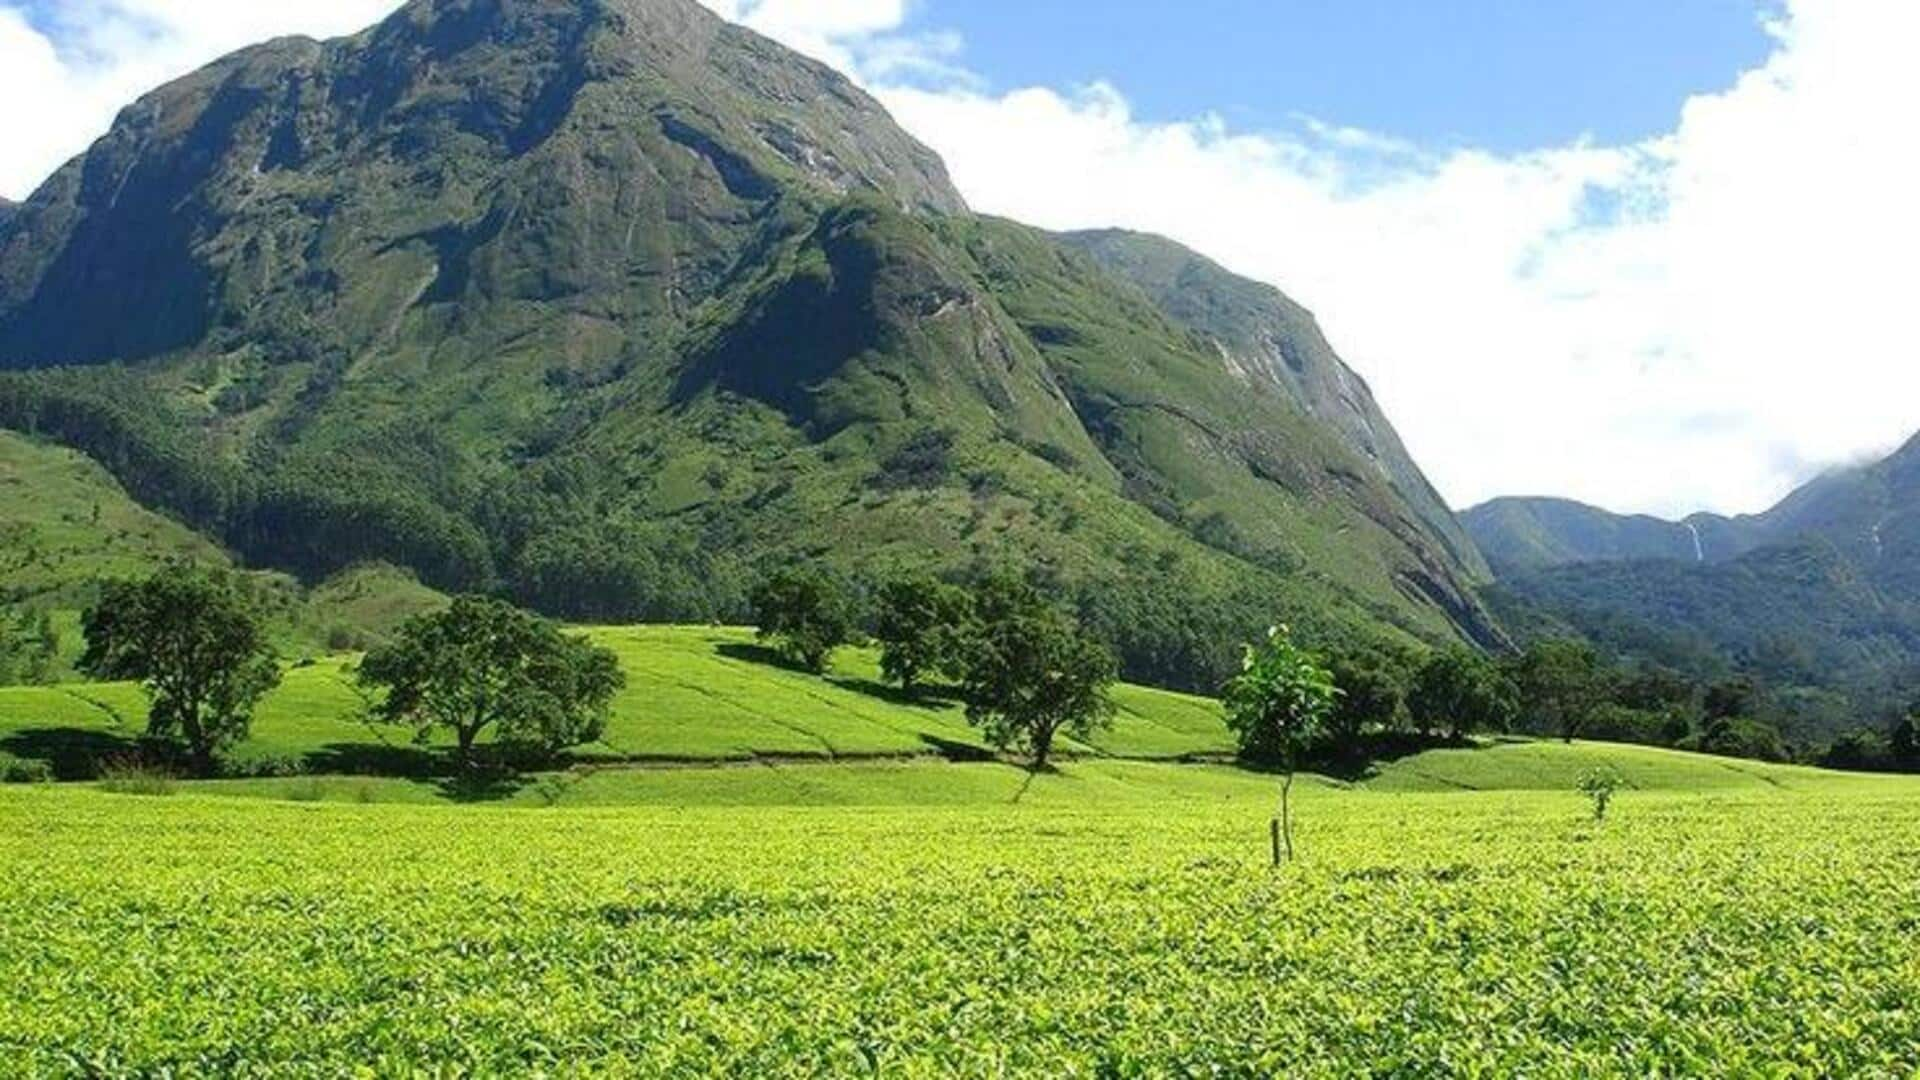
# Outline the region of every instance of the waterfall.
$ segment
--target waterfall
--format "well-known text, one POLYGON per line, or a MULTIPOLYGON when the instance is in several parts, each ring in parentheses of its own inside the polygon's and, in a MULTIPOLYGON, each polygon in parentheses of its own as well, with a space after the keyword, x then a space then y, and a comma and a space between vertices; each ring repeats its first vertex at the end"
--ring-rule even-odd
POLYGON ((1684 527, 1688 530, 1692 541, 1696 562, 1704 562, 1704 551, 1701 537, 1697 526, 1691 522, 1683 522, 1684 527))

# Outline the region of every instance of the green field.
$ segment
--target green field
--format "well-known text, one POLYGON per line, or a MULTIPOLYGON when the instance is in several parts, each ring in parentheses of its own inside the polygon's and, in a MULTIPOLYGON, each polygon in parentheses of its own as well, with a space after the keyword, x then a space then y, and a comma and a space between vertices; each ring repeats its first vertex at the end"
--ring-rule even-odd
MULTIPOLYGON (((876 654, 869 650, 844 650, 826 679, 782 667, 740 629, 625 627, 589 631, 595 640, 616 650, 630 683, 616 701, 605 738, 574 755, 581 761, 828 759, 919 755, 979 757, 987 750, 953 701, 911 702, 881 683, 876 654)), ((391 771, 412 753, 410 731, 369 726, 351 680, 351 658, 335 656, 292 668, 257 713, 252 738, 234 753, 240 761, 270 756, 303 759, 317 772, 391 771)), ((127 684, 66 684, 52 687, 0 688, 0 751, 27 758, 91 753, 97 757, 128 748, 144 725, 145 707, 138 688, 127 684)), ((1122 685, 1114 693, 1120 710, 1112 729, 1064 749, 1070 754, 1165 758, 1229 752, 1231 744, 1216 704, 1201 698, 1122 685)))
MULTIPOLYGON (((165 795, 134 796, 97 782, 0 788, 0 1075, 1086 1075, 1916 1075, 1920 1062, 1920 951, 1912 947, 1920 896, 1920 780, 1825 772, 1621 745, 1506 740, 1391 759, 1353 781, 1307 776, 1297 790, 1302 858, 1279 871, 1266 865, 1276 778, 1213 761, 1228 738, 1213 702, 1123 686, 1119 723, 1040 775, 987 756, 954 703, 908 703, 880 683, 871 652, 846 650, 824 680, 773 664, 742 629, 620 628, 590 631, 618 651, 630 678, 606 737, 563 770, 475 786, 441 776, 353 775, 409 764, 406 734, 365 725, 343 656, 291 668, 240 757, 300 757, 316 775, 174 783, 165 795), (1599 765, 1625 781, 1608 821, 1596 825, 1574 783, 1599 765)), ((137 732, 144 704, 132 685, 0 689, 0 750, 107 754, 137 732)))
MULTIPOLYGON (((1598 828, 1577 793, 1558 790, 1415 793, 1314 784, 1301 789, 1301 860, 1278 872, 1264 865, 1272 780, 1221 767, 1083 760, 1030 782, 1004 765, 921 762, 626 770, 549 808, 317 804, 204 796, 189 786, 164 799, 117 795, 80 785, 0 788, 0 1072, 10 1075, 596 1073, 652 1075, 1353 1075, 1911 1075, 1920 1065, 1920 957, 1912 938, 1920 897, 1920 782, 1788 770, 1704 792, 1630 789, 1598 828), (615 798, 660 804, 599 808, 615 798)), ((1605 748, 1495 746, 1469 770, 1448 757, 1409 759, 1386 772, 1520 782, 1540 763, 1608 755, 1605 748)), ((1653 775, 1674 783, 1724 772, 1716 762, 1676 755, 1653 775)))

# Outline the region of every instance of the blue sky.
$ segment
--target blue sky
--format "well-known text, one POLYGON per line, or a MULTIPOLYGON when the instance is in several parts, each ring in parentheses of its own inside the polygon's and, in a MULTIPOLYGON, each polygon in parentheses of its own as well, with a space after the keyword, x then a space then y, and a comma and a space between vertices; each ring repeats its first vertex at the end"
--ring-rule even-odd
POLYGON ((1300 115, 1438 145, 1473 145, 1506 152, 1590 137, 1606 142, 1634 141, 1672 129, 1680 105, 1693 94, 1721 89, 1772 51, 1756 0, 1461 0, 1189 0, 1179 3, 1121 0, 1096 5, 1068 0, 920 0, 910 8, 907 31, 954 30, 964 41, 964 63, 993 89, 1109 80, 1123 85, 1140 119, 1166 121, 1214 111, 1239 128, 1260 129, 1293 125, 1300 115))

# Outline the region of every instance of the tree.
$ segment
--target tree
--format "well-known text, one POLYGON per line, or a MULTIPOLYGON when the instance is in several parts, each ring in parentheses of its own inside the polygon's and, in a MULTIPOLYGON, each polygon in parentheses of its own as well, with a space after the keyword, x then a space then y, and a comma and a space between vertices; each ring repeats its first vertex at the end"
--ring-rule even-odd
POLYGON ((1389 729, 1397 723, 1404 709, 1406 693, 1403 674, 1399 669, 1376 655, 1368 653, 1342 653, 1331 658, 1328 667, 1340 691, 1329 719, 1328 733, 1336 747, 1342 750, 1355 749, 1368 726, 1389 729))
POLYGON ((1117 661, 1104 645, 1084 633, 1056 608, 1037 602, 1009 608, 987 603, 994 616, 983 619, 968 645, 962 689, 968 701, 966 717, 1003 751, 1017 747, 1028 754, 1035 772, 1046 769, 1056 735, 1063 730, 1084 738, 1110 723, 1115 710, 1109 691, 1117 676, 1117 661))
POLYGON ((1750 679, 1741 677, 1716 683, 1708 688, 1703 698, 1703 719, 1710 724, 1715 721, 1749 717, 1753 714, 1758 698, 1757 688, 1750 679))
POLYGON ((973 600, 964 590, 929 577, 909 577, 886 582, 879 591, 875 636, 882 644, 881 667, 885 676, 900 683, 903 690, 911 694, 922 679, 935 672, 953 676, 961 675, 964 644, 973 615, 973 600))
POLYGON ((23 609, 15 613, 0 612, 0 685, 40 684, 52 681, 60 647, 60 637, 49 612, 42 610, 23 609))
POLYGON ((1294 644, 1287 626, 1271 628, 1266 642, 1259 647, 1247 646, 1240 674, 1227 683, 1224 694, 1227 725, 1235 733, 1242 758, 1277 762, 1283 770, 1279 824, 1287 861, 1294 855, 1289 796, 1300 760, 1321 740, 1340 694, 1331 672, 1316 656, 1294 644))
POLYGON ((1590 646, 1573 640, 1552 640, 1537 643, 1526 650, 1514 666, 1514 678, 1523 710, 1534 720, 1534 730, 1544 734, 1556 734, 1569 743, 1584 728, 1606 695, 1598 656, 1590 646))
POLYGON ((852 608, 844 590, 816 569, 797 567, 779 571, 755 589, 751 598, 762 641, 771 641, 781 654, 793 662, 815 673, 824 672, 833 650, 854 640, 856 628, 852 608))
POLYGON ((1916 704, 1907 715, 1894 724, 1888 738, 1890 753, 1896 767, 1908 771, 1920 771, 1920 704, 1916 704))
POLYGON ((357 677, 363 688, 384 692, 373 711, 384 722, 414 727, 423 742, 438 728, 453 731, 461 765, 471 764, 476 740, 490 726, 497 728, 499 743, 549 754, 598 739, 604 730, 611 698, 626 684, 614 653, 583 638, 563 635, 553 623, 499 600, 463 595, 444 611, 415 617, 403 625, 390 645, 372 652, 361 663, 357 677))
POLYGON ((1409 708, 1424 732, 1444 731, 1447 737, 1456 741, 1478 730, 1502 730, 1510 726, 1515 709, 1513 685, 1487 657, 1461 647, 1432 654, 1417 672, 1408 700, 1409 708))
POLYGON ((166 567, 145 581, 110 584, 82 620, 87 647, 80 661, 81 670, 98 679, 139 679, 149 699, 148 736, 183 743, 197 774, 211 774, 219 751, 247 736, 255 704, 282 678, 277 658, 251 605, 229 577, 181 565, 166 567))

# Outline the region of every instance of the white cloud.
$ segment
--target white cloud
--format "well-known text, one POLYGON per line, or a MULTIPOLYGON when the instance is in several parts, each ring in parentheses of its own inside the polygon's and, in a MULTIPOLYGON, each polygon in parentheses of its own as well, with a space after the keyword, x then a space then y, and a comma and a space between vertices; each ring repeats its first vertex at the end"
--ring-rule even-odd
MULTIPOLYGON (((1775 54, 1724 91, 1678 105, 1672 132, 1636 146, 1552 146, 1521 154, 1422 149, 1390 134, 1341 128, 1336 116, 1282 133, 1243 133, 1210 116, 1175 125, 1141 121, 1115 85, 986 92, 961 69, 961 43, 950 35, 908 33, 908 0, 709 0, 714 9, 855 73, 947 161, 974 206, 1053 228, 1120 225, 1163 232, 1285 289, 1318 311, 1335 344, 1370 380, 1422 463, 1456 503, 1512 492, 1560 493, 1632 511, 1757 510, 1816 467, 1891 446, 1920 426, 1920 327, 1906 315, 1920 236, 1920 158, 1907 114, 1920 89, 1910 46, 1920 38, 1920 5, 1906 0, 1794 0, 1774 25, 1775 54)), ((160 78, 271 32, 340 32, 373 20, 385 0, 261 3, 196 0, 80 0, 57 52, 0 0, 0 100, 47 103, 4 121, 0 191, 17 194, 103 127, 113 108, 160 78)))
POLYGON ((8 103, 0 128, 0 195, 22 199, 62 163, 81 152, 108 127, 117 111, 141 94, 233 50, 271 37, 288 35, 335 36, 370 26, 394 6, 393 0, 57 0, 37 6, 44 15, 31 21, 24 0, 0 0, 0 101, 8 103))
POLYGON ((1311 123, 1288 135, 1234 133, 1217 119, 1161 125, 1137 120, 1115 88, 1025 89, 999 95, 877 87, 905 124, 945 154, 962 189, 978 208, 1057 228, 1118 224, 1170 234, 1316 307, 1337 347, 1364 373, 1441 489, 1462 505, 1501 493, 1560 493, 1631 511, 1759 510, 1818 467, 1887 448, 1920 429, 1920 326, 1908 314, 1920 233, 1920 153, 1907 115, 1920 90, 1910 44, 1920 38, 1920 6, 1901 0, 1802 0, 1774 25, 1776 53, 1726 91, 1685 102, 1669 135, 1630 147, 1571 145, 1506 156, 1468 150, 1429 155, 1390 137, 1311 123))

